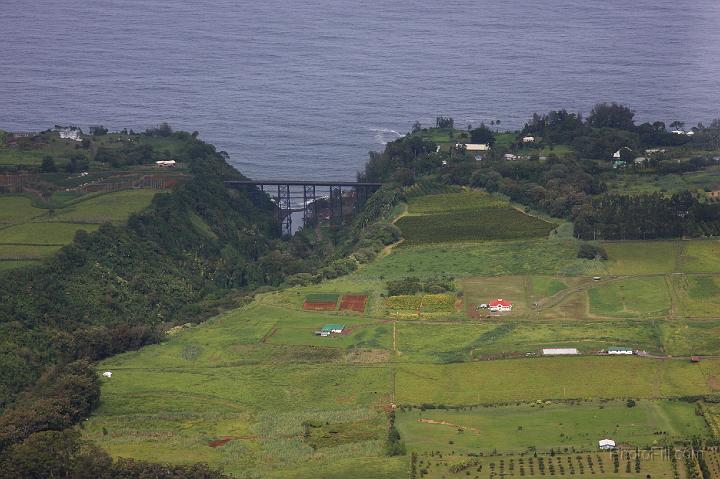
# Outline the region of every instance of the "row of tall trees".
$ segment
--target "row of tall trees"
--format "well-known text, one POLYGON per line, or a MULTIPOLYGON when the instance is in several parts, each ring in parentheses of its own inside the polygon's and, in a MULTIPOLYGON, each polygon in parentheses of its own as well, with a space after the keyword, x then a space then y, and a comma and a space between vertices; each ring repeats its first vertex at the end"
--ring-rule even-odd
POLYGON ((686 236, 715 235, 720 234, 720 209, 719 205, 701 203, 687 191, 670 197, 657 193, 632 196, 608 195, 595 199, 581 210, 577 215, 574 222, 576 237, 587 240, 627 240, 667 238, 686 236))

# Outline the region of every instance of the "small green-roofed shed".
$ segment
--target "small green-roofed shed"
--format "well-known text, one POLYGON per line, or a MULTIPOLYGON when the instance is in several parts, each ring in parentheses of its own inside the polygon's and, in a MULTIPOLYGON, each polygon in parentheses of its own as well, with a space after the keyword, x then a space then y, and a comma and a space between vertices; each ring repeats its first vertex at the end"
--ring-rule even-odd
POLYGON ((328 324, 324 326, 323 326, 321 330, 322 331, 326 332, 341 333, 345 328, 345 326, 341 324, 328 324))

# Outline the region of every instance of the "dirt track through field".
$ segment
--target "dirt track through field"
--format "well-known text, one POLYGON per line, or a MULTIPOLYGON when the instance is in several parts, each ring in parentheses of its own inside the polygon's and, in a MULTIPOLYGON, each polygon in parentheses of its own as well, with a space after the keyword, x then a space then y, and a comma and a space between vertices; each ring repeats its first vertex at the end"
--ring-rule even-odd
POLYGON ((463 426, 455 424, 445 421, 441 421, 424 418, 417 419, 417 422, 435 425, 442 425, 450 427, 457 429, 468 430, 473 432, 480 433, 480 430, 476 428, 463 426))

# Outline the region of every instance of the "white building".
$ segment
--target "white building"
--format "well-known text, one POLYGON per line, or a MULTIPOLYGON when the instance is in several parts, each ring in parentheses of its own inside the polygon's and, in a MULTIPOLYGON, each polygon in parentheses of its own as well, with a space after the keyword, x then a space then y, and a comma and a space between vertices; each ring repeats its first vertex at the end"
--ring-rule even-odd
POLYGON ((460 148, 464 146, 466 151, 470 152, 485 151, 489 151, 491 147, 487 144, 478 144, 468 143, 464 144, 458 143, 459 144, 455 144, 456 148, 460 148))
POLYGON ((600 449, 605 450, 610 450, 615 449, 616 445, 615 441, 614 441, 610 439, 603 439, 598 442, 598 444, 600 449))
POLYGON ((80 136, 81 130, 74 128, 63 128, 58 131, 60 139, 67 139, 75 141, 82 141, 82 138, 80 136))
POLYGON ((629 152, 633 152, 632 151, 629 147, 623 147, 619 149, 614 153, 613 154, 613 159, 620 159, 621 157, 621 153, 624 149, 625 150, 629 152))
POLYGON ((543 355, 547 356, 566 355, 578 355, 579 353, 578 349, 574 348, 547 348, 542 350, 543 355))
POLYGON ((508 154, 504 154, 504 159, 509 161, 513 161, 518 159, 518 156, 517 156, 513 154, 507 153, 508 154))
POLYGON ((508 312, 512 311, 512 303, 509 301, 501 299, 497 299, 488 303, 488 307, 491 312, 508 312))
POLYGON ((531 143, 535 142, 535 138, 532 136, 525 136, 527 137, 523 137, 522 140, 523 143, 531 143))
POLYGON ((169 167, 171 168, 176 166, 176 161, 174 160, 162 160, 160 161, 156 161, 155 163, 157 167, 169 167))
POLYGON ((608 348, 608 354, 613 355, 633 355, 634 351, 632 349, 626 348, 608 348))

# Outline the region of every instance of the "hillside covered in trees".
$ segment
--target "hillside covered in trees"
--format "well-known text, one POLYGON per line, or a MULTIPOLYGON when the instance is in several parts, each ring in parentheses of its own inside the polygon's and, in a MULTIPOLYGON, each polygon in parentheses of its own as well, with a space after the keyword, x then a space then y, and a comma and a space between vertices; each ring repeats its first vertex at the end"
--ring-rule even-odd
MULTIPOLYGON (((432 181, 445 184, 478 187, 505 195, 512 200, 557 217, 569 219, 575 223, 577 237, 584 239, 645 239, 716 234, 720 229, 720 207, 703 192, 676 191, 676 196, 664 194, 654 184, 660 177, 698 172, 720 165, 720 120, 714 120, 707 128, 701 124, 689 130, 669 130, 663 122, 635 124, 633 112, 625 106, 614 104, 598 104, 585 120, 582 115, 560 110, 541 115, 535 114, 520 132, 497 133, 484 125, 464 131, 448 127, 452 120, 442 117, 443 128, 422 129, 417 123, 411 134, 388 144, 382 153, 371 153, 368 164, 359 177, 369 181, 386 181, 408 186, 420 181, 432 181), (648 185, 643 190, 629 194, 610 188, 622 180, 648 185), (476 141, 495 146, 479 155, 466 150, 465 144, 476 141)), ((708 177, 706 191, 720 188, 720 184, 708 177)), ((673 121, 672 128, 681 128, 685 123, 673 121)))

